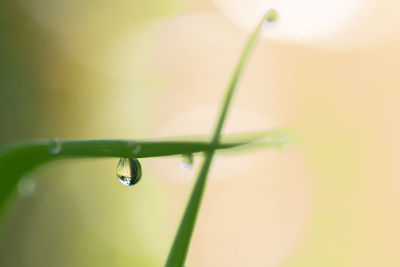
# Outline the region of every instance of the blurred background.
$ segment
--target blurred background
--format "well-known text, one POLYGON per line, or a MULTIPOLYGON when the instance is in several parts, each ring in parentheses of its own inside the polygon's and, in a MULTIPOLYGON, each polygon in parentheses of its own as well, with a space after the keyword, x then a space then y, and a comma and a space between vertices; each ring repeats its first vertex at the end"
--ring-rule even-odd
MULTIPOLYGON (((273 25, 267 25, 246 70, 227 123, 226 133, 272 129, 286 125, 294 127, 300 141, 296 147, 281 151, 263 151, 240 155, 218 155, 214 163, 187 261, 188 267, 255 266, 328 266, 400 266, 400 212, 398 208, 400 193, 399 170, 396 153, 400 147, 399 100, 400 34, 399 0, 134 0, 128 1, 2 0, 0 6, 0 144, 35 138, 90 139, 101 138, 122 138, 131 139, 210 133, 222 95, 246 39, 263 13, 273 6, 278 12, 281 20, 273 25)), ((16 196, 7 214, 4 233, 0 240, 0 266, 163 266, 185 204, 199 161, 198 156, 192 169, 184 170, 179 157, 142 159, 144 173, 141 183, 129 189, 118 183, 115 172, 118 159, 64 161, 42 167, 29 174, 28 192, 16 196)))

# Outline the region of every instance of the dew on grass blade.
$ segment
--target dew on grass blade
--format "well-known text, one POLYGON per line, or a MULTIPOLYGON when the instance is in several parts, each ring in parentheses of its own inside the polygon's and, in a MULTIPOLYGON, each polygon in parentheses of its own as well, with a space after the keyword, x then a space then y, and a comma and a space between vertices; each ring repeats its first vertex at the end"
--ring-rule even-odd
POLYGON ((128 186, 132 186, 139 182, 141 178, 142 174, 141 164, 140 163, 137 159, 131 158, 121 158, 118 163, 117 168, 117 177, 118 179, 123 185, 128 186))
POLYGON ((183 154, 182 157, 182 167, 186 170, 190 169, 193 165, 193 160, 194 162, 193 154, 191 153, 187 153, 189 154, 183 154))
POLYGON ((277 11, 274 9, 270 9, 267 13, 265 17, 265 20, 270 23, 277 21, 279 16, 277 11))
POLYGON ((62 145, 60 141, 57 139, 53 139, 50 141, 49 152, 49 153, 55 155, 60 153, 62 149, 62 145))
POLYGON ((128 146, 131 148, 131 153, 134 155, 138 154, 141 150, 141 145, 135 142, 129 142, 128 146))
POLYGON ((25 198, 29 198, 33 196, 36 190, 36 182, 34 178, 30 175, 24 175, 19 182, 17 187, 18 193, 21 197, 25 198))

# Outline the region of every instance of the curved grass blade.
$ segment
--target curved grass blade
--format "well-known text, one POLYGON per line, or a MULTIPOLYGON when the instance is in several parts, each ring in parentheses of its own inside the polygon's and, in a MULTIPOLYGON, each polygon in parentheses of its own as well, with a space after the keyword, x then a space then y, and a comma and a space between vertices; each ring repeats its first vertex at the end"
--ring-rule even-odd
MULTIPOLYGON (((209 170, 211 165, 215 150, 211 150, 204 152, 203 161, 187 205, 182 219, 173 243, 166 262, 165 267, 180 267, 184 266, 185 261, 189 247, 191 238, 197 217, 206 183, 209 170)), ((214 129, 211 143, 216 146, 219 144, 221 134, 229 109, 231 102, 244 68, 255 45, 263 25, 266 20, 271 21, 271 12, 277 13, 271 9, 262 19, 255 31, 250 37, 245 47, 234 72, 226 90, 225 93, 220 111, 214 129)))
POLYGON ((159 139, 154 141, 149 140, 143 141, 121 140, 63 140, 57 141, 61 149, 56 153, 52 153, 51 149, 55 142, 51 140, 34 141, 21 144, 11 145, 0 149, 0 213, 1 215, 6 201, 14 190, 20 178, 26 173, 41 165, 54 160, 70 158, 130 157, 139 158, 167 156, 201 152, 213 149, 226 149, 236 147, 265 138, 274 138, 276 130, 272 131, 267 131, 236 134, 225 136, 225 143, 214 145, 209 142, 196 140, 206 140, 207 136, 192 136, 168 138, 168 141, 163 141, 159 139), (140 151, 134 151, 135 146, 140 146, 140 151), (187 141, 178 141, 181 139, 187 141))
MULTIPOLYGON (((274 130, 269 133, 269 135, 264 138, 247 143, 241 146, 235 147, 228 150, 221 150, 217 151, 218 154, 222 154, 226 156, 235 156, 241 154, 259 151, 261 150, 272 149, 279 151, 293 147, 298 142, 297 138, 294 133, 294 132, 287 128, 281 128, 283 129, 274 130)), ((224 136, 220 139, 224 142, 228 139, 224 136)), ((234 135, 230 135, 229 137, 234 137, 234 135)))

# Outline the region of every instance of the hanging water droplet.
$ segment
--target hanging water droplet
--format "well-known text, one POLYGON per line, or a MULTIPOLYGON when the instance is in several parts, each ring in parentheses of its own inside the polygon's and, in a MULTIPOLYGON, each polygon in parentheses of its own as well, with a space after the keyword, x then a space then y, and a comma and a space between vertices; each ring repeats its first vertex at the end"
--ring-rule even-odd
POLYGON ((140 162, 136 159, 132 158, 121 158, 118 163, 117 168, 117 175, 118 179, 122 184, 126 186, 130 186, 134 185, 140 181, 142 175, 142 171, 140 162))
POLYGON ((131 153, 134 155, 137 155, 141 150, 141 145, 135 142, 130 142, 129 144, 129 148, 130 146, 132 150, 131 149, 131 153))
POLYGON ((269 9, 265 17, 265 21, 270 22, 270 23, 273 22, 277 21, 279 16, 278 13, 275 9, 269 9))
POLYGON ((49 152, 50 153, 54 155, 58 154, 60 153, 62 149, 62 145, 61 142, 57 139, 53 139, 50 141, 49 152))
POLYGON ((193 165, 194 160, 193 155, 192 153, 187 153, 189 154, 183 154, 182 157, 182 167, 187 170, 191 168, 193 165))
POLYGON ((34 178, 30 175, 26 175, 22 177, 18 184, 17 189, 20 196, 24 198, 29 198, 33 196, 35 192, 36 188, 36 182, 34 178))

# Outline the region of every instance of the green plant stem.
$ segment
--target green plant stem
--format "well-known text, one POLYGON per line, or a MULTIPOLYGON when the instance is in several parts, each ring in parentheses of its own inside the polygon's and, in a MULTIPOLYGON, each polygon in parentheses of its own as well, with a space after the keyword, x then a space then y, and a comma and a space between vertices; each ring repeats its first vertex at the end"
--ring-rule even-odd
MULTIPOLYGON (((202 164, 196 180, 182 219, 173 243, 166 262, 165 267, 180 267, 184 266, 195 224, 206 184, 208 173, 214 156, 215 150, 212 150, 204 152, 202 164)), ((255 45, 264 22, 267 17, 268 12, 263 18, 254 32, 249 39, 244 49, 223 97, 221 108, 213 131, 211 143, 215 146, 219 144, 220 137, 229 109, 236 89, 239 81, 249 57, 255 45)))

